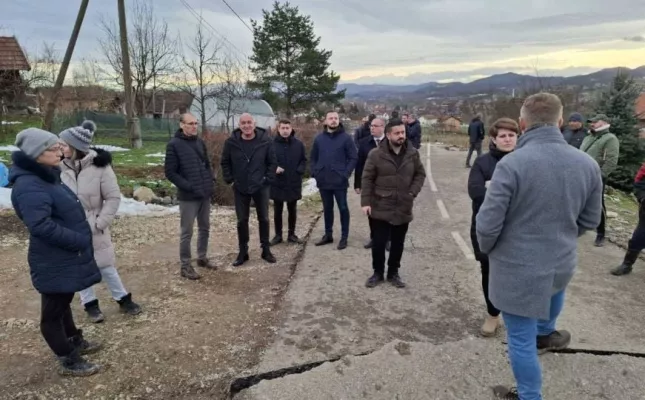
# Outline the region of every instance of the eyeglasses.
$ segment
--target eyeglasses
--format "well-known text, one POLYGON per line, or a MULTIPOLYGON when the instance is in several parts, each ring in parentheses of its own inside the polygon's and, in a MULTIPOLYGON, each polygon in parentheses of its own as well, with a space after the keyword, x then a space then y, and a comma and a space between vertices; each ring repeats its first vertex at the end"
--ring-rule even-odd
POLYGON ((199 124, 196 122, 188 122, 190 123, 183 122, 184 125, 188 125, 195 126, 199 124))
POLYGON ((385 125, 370 125, 370 127, 376 128, 377 127, 382 127, 385 125))

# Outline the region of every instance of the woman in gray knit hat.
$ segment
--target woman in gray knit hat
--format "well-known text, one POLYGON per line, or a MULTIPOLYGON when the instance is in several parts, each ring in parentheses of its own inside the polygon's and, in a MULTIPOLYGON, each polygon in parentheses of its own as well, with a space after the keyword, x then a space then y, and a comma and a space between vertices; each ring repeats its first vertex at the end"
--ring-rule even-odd
MULTIPOLYGON (((140 314, 140 307, 132 301, 132 296, 125 288, 116 269, 116 259, 109 228, 117 213, 121 199, 121 194, 114 171, 111 167, 112 157, 108 151, 90 147, 97 126, 91 121, 86 121, 80 126, 68 128, 59 134, 62 144, 64 159, 61 165, 62 172, 61 179, 79 198, 84 208, 91 228, 95 258, 103 279, 122 312, 131 315, 140 314)), ((105 319, 92 286, 80 292, 80 299, 90 319, 97 324, 105 319)))

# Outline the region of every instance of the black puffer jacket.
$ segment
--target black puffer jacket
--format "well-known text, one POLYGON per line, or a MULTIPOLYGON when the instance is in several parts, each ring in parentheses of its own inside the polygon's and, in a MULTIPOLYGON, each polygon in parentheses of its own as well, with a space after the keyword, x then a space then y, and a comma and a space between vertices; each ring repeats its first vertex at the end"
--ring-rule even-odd
POLYGON ((302 198, 302 184, 307 162, 304 145, 300 140, 295 137, 295 131, 292 131, 291 136, 285 139, 278 134, 274 139, 273 144, 278 166, 284 169, 284 173, 276 174, 275 182, 271 185, 270 198, 275 201, 279 201, 288 202, 298 200, 302 198))
POLYGON ((214 189, 214 179, 205 144, 201 139, 196 136, 186 136, 181 129, 175 133, 175 137, 171 139, 166 148, 165 163, 165 174, 168 180, 178 188, 178 200, 189 201, 206 199, 212 196, 214 189))
POLYGON ((275 153, 271 139, 265 129, 256 127, 255 132, 257 141, 252 151, 248 155, 244 152, 240 128, 236 129, 225 142, 221 159, 221 164, 224 181, 228 184, 234 183, 234 188, 239 192, 245 194, 253 194, 271 184, 275 181, 277 162, 275 153))
POLYGON ((476 216, 484 201, 486 193, 486 182, 492 178, 496 165, 507 153, 502 152, 492 143, 490 151, 478 157, 475 161, 470 171, 468 182, 468 193, 472 201, 472 216, 470 234, 475 257, 477 261, 486 261, 489 257, 480 251, 479 245, 476 234, 476 216))

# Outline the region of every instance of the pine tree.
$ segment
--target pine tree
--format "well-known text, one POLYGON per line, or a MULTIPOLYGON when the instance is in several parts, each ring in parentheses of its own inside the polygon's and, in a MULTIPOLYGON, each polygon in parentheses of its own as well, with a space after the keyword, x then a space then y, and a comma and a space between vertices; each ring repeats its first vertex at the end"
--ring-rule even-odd
POLYGON ((271 11, 263 10, 263 20, 261 25, 252 19, 254 38, 251 70, 256 79, 248 84, 252 88, 261 91, 264 98, 276 109, 283 110, 289 116, 298 111, 309 111, 314 105, 324 102, 336 104, 345 97, 345 91, 335 92, 340 76, 329 70, 332 51, 318 49, 320 38, 315 36, 313 23, 310 17, 301 14, 297 6, 292 6, 287 2, 283 4, 276 1, 271 11))
POLYGON ((610 88, 602 94, 596 112, 609 116, 611 126, 610 131, 618 137, 620 144, 620 154, 616 170, 609 175, 608 185, 626 191, 632 191, 634 176, 645 159, 645 152, 637 131, 637 119, 635 113, 635 103, 641 89, 630 75, 621 71, 614 79, 610 88))

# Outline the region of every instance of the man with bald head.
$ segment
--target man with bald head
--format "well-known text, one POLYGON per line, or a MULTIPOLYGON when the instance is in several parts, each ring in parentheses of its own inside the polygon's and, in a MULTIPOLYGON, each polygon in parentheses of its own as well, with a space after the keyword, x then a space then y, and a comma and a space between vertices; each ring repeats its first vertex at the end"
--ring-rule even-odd
POLYGON ((208 259, 207 254, 210 226, 210 200, 214 190, 214 177, 205 144, 197 135, 198 129, 197 119, 190 112, 180 116, 180 127, 166 147, 165 166, 165 174, 168 180, 177 187, 180 213, 180 223, 181 229, 180 250, 181 276, 187 279, 194 280, 201 278, 191 265, 191 243, 195 219, 197 219, 198 227, 197 253, 198 253, 197 265, 209 269, 217 269, 208 259))
POLYGON ((259 234, 262 251, 261 258, 270 263, 275 263, 276 259, 270 250, 268 209, 270 184, 275 181, 276 172, 278 165, 272 141, 265 129, 256 127, 255 121, 252 115, 245 113, 239 117, 239 126, 225 142, 221 159, 221 164, 224 180, 227 184, 232 185, 235 198, 239 252, 237 258, 233 261, 233 266, 240 266, 249 260, 248 242, 249 238, 249 217, 251 200, 255 204, 259 228, 259 234))

